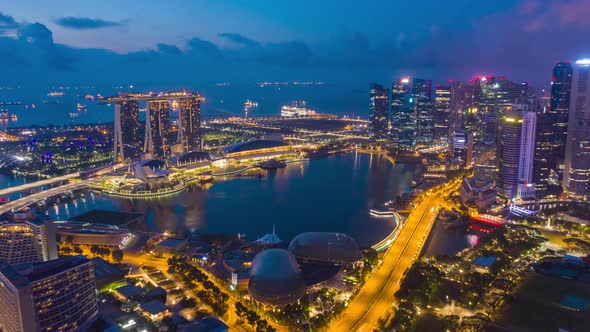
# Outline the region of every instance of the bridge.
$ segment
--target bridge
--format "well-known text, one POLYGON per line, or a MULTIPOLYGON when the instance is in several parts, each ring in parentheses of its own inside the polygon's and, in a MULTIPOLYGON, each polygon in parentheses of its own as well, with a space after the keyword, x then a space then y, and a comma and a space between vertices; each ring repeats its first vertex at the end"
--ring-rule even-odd
POLYGON ((37 181, 30 183, 24 184, 3 189, 0 190, 0 197, 6 196, 15 193, 37 188, 44 186, 51 185, 61 182, 70 180, 79 177, 81 173, 78 172, 56 177, 49 179, 37 181))
POLYGON ((538 211, 548 209, 568 206, 575 205, 589 205, 590 201, 583 201, 568 199, 542 199, 544 200, 532 201, 526 201, 516 202, 512 205, 522 208, 533 211, 538 211))
POLYGON ((396 222, 396 226, 392 232, 386 237, 371 247, 373 249, 379 252, 380 251, 386 250, 396 239, 400 231, 403 226, 403 223, 401 217, 397 212, 393 212, 393 218, 394 218, 396 222))
POLYGON ((357 148, 355 147, 354 151, 357 153, 362 153, 375 155, 380 156, 385 158, 393 164, 395 164, 395 159, 391 156, 389 155, 388 151, 384 150, 376 149, 369 149, 357 148))
POLYGON ((53 196, 61 194, 66 192, 85 188, 90 186, 94 179, 89 179, 81 181, 74 182, 46 190, 35 193, 30 195, 10 202, 0 206, 0 214, 6 213, 11 211, 15 211, 38 202, 46 199, 53 196))
POLYGON ((332 331, 374 331, 380 318, 384 317, 391 311, 394 300, 394 295, 398 289, 406 271, 418 258, 440 209, 444 202, 444 198, 459 187, 460 181, 453 181, 433 190, 433 195, 425 197, 412 211, 406 220, 396 239, 383 255, 381 265, 374 270, 369 278, 359 291, 350 301, 348 306, 332 324, 328 329, 332 331))

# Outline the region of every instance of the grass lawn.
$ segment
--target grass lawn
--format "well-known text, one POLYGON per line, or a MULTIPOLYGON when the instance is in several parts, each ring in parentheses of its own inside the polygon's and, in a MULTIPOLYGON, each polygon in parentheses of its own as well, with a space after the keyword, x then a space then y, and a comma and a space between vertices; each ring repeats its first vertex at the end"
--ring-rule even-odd
POLYGON ((583 282, 541 275, 536 273, 530 272, 528 276, 524 279, 521 287, 515 294, 515 301, 506 306, 494 321, 502 326, 518 328, 527 331, 556 331, 561 328, 574 332, 579 331, 587 331, 590 324, 590 312, 578 312, 566 309, 560 306, 560 302, 565 295, 573 295, 583 298, 590 299, 590 284, 583 282))

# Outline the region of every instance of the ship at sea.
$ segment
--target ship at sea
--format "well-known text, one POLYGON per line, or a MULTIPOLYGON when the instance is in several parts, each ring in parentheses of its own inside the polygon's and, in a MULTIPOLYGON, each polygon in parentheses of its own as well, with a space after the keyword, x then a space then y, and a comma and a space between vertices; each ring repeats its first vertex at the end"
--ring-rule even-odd
POLYGON ((16 120, 17 118, 16 114, 11 114, 5 109, 1 109, 0 112, 0 119, 5 120, 5 119, 16 120))
POLYGON ((313 110, 306 108, 307 105, 305 101, 293 101, 290 106, 285 105, 281 107, 281 117, 289 118, 302 117, 313 117, 318 114, 313 110))
POLYGON ((79 112, 82 111, 87 111, 87 106, 83 104, 79 103, 77 105, 77 109, 79 112))

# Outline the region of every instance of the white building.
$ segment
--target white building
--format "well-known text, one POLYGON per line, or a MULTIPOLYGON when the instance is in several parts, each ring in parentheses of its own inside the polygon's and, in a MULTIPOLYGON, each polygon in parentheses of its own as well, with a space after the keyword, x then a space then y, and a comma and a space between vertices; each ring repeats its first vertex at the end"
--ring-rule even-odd
POLYGON ((562 185, 566 193, 573 197, 581 199, 588 199, 590 196, 590 59, 583 59, 574 63, 569 110, 569 115, 565 156, 563 183, 562 185))
POLYGON ((8 220, 0 221, 0 261, 6 262, 11 264, 30 263, 46 261, 58 258, 56 242, 56 227, 51 219, 38 216, 34 214, 29 210, 24 210, 9 215, 8 220))

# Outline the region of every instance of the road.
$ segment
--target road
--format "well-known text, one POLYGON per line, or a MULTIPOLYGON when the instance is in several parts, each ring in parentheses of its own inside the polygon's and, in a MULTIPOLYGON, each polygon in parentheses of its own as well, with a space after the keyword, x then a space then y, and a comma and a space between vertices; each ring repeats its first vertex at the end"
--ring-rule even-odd
POLYGON ((400 283, 406 271, 417 259, 426 241, 439 210, 444 201, 444 194, 449 193, 458 187, 458 182, 452 182, 437 190, 430 196, 426 196, 414 209, 407 218, 406 222, 395 241, 384 255, 382 259, 382 264, 374 271, 358 293, 350 302, 348 306, 334 322, 328 330, 333 331, 373 331, 377 326, 378 320, 384 317, 391 311, 395 292, 399 289, 400 283))
POLYGON ((39 187, 73 179, 79 177, 79 172, 76 172, 62 176, 50 178, 51 179, 42 180, 20 185, 7 188, 0 190, 0 197, 9 195, 10 194, 16 192, 24 191, 29 189, 33 189, 39 187))
POLYGON ((8 212, 12 210, 17 210, 21 208, 25 207, 34 203, 65 191, 77 189, 85 187, 91 184, 96 179, 89 179, 87 180, 79 181, 56 187, 43 191, 42 191, 23 197, 0 206, 0 214, 8 212))

